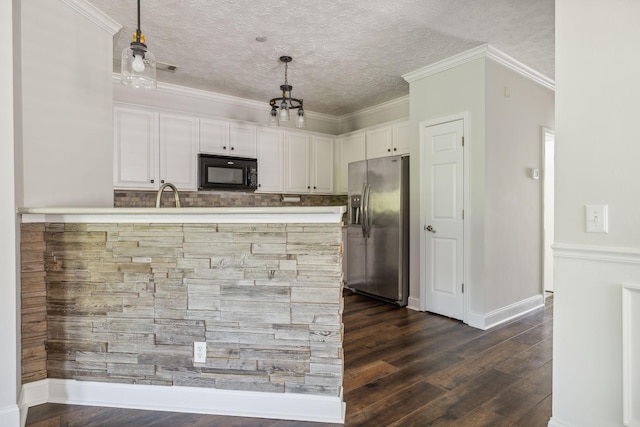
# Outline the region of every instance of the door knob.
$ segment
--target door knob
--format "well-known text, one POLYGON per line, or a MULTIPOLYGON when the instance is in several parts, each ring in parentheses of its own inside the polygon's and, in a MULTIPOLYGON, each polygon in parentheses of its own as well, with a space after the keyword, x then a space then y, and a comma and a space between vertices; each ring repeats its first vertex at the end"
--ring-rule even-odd
POLYGON ((437 231, 430 225, 426 226, 425 225, 424 230, 434 233, 437 231))

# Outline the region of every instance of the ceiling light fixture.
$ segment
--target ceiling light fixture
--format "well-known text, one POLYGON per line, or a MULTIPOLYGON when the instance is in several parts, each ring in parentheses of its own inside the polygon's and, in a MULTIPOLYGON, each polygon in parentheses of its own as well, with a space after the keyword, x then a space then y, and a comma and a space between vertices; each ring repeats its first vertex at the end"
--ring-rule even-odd
POLYGON ((269 118, 269 126, 274 127, 278 127, 281 122, 286 122, 290 121, 290 110, 298 110, 295 121, 295 126, 299 128, 305 127, 306 123, 305 114, 303 108, 303 100, 294 98, 291 97, 292 86, 288 84, 287 72, 288 70, 288 63, 292 61, 291 56, 282 56, 278 59, 285 64, 285 79, 284 84, 280 86, 282 92, 282 96, 271 99, 269 103, 271 107, 269 118))
POLYGON ((140 29, 140 0, 137 1, 137 28, 129 47, 125 48, 122 53, 121 68, 121 83, 136 88, 155 89, 157 85, 156 80, 156 63, 154 55, 147 50, 144 37, 140 29))

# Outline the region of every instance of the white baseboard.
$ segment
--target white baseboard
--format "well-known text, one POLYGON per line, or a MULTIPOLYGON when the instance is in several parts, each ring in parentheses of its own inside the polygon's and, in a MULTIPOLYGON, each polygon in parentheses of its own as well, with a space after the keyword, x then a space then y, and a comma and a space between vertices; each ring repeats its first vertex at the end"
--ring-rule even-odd
POLYGON ((12 427, 16 427, 20 426, 20 411, 18 405, 11 405, 7 407, 0 409, 0 426, 12 427))
POLYGON ((413 297, 409 296, 411 297, 408 297, 408 303, 407 308, 417 311, 421 311, 419 298, 413 297))
POLYGON ((548 427, 574 427, 573 425, 569 424, 557 419, 552 417, 549 421, 548 423, 548 427))
POLYGON ((288 393, 274 393, 241 391, 191 387, 138 385, 54 379, 47 379, 23 386, 22 401, 28 406, 42 403, 42 396, 45 389, 47 394, 46 402, 163 411, 208 414, 333 423, 344 423, 346 406, 341 396, 337 397, 288 393))
POLYGON ((479 329, 486 330, 542 307, 544 307, 544 295, 540 294, 517 302, 490 312, 483 315, 475 313, 468 313, 465 320, 468 325, 479 329))

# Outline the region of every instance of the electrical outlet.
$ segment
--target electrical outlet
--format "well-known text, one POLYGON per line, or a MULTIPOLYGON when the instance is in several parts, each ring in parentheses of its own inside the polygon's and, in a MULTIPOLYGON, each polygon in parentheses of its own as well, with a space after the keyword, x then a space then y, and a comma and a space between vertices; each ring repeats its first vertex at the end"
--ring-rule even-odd
POLYGON ((193 357, 194 363, 206 363, 207 352, 206 347, 207 342, 194 342, 194 355, 193 357))

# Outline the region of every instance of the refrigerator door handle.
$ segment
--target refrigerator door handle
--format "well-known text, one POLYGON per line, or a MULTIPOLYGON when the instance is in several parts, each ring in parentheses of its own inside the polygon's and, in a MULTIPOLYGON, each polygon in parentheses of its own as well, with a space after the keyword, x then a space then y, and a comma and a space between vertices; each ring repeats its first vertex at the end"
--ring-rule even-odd
POLYGON ((365 200, 367 184, 365 182, 363 185, 361 194, 359 211, 360 215, 360 223, 363 237, 366 237, 366 221, 365 200))
POLYGON ((371 186, 369 184, 365 184, 365 189, 363 197, 363 203, 364 207, 363 210, 364 214, 363 221, 363 228, 365 237, 370 237, 370 229, 369 206, 369 202, 370 190, 371 186))

